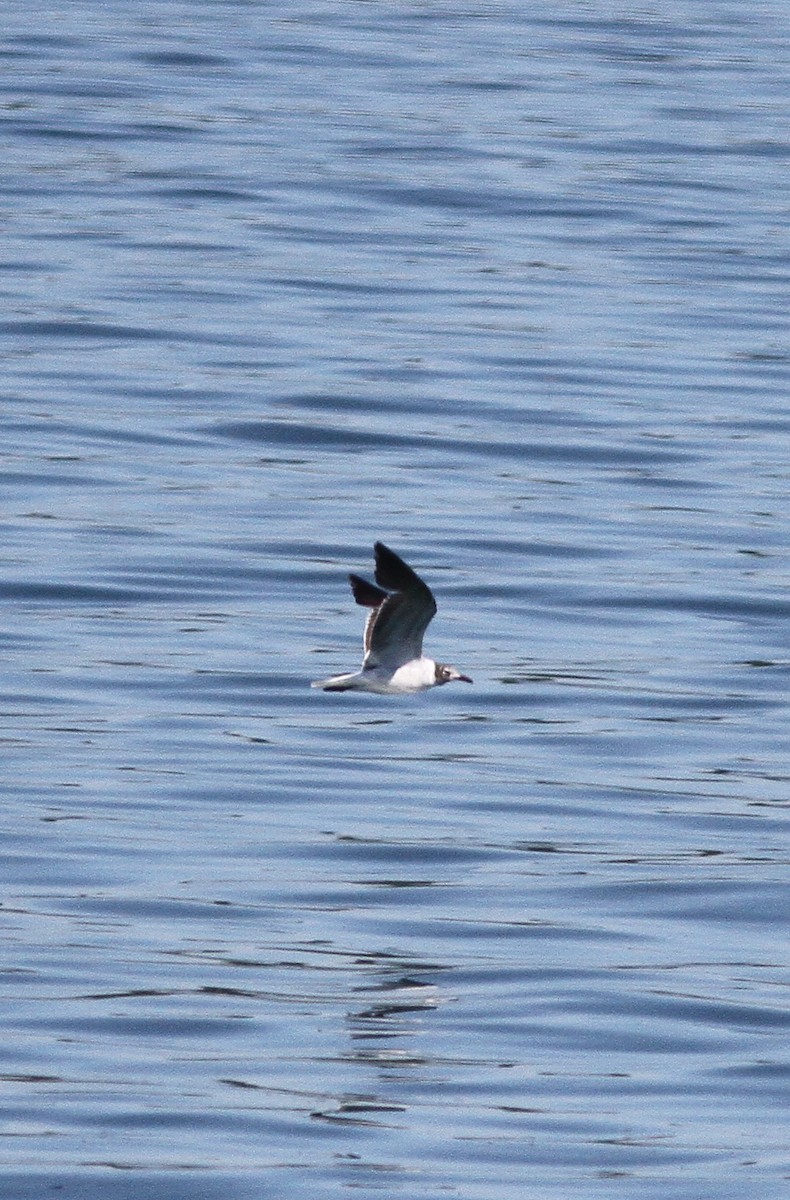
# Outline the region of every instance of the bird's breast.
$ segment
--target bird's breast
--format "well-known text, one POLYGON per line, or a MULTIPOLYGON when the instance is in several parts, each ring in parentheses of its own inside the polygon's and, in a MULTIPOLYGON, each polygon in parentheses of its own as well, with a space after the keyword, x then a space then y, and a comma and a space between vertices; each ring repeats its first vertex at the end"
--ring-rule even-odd
POLYGON ((431 659, 422 657, 418 659, 414 659, 400 667, 396 670, 389 681, 390 688, 394 691, 412 692, 422 690, 432 686, 436 683, 435 662, 431 659))

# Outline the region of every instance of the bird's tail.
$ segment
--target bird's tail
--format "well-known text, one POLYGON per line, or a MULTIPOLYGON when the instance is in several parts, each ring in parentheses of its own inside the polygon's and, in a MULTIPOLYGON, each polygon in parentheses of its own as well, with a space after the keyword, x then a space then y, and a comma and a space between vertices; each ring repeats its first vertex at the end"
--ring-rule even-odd
POLYGON ((328 691, 339 691, 354 690, 360 677, 358 672, 330 677, 326 679, 311 682, 311 688, 318 688, 328 691))

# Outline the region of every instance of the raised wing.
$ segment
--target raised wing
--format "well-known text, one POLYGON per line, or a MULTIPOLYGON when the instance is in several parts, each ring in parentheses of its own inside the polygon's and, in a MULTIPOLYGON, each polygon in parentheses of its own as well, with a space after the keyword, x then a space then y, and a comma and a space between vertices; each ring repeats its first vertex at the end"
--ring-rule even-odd
POLYGON ((395 593, 385 597, 368 619, 365 636, 366 659, 365 665, 382 664, 393 670, 406 663, 421 656, 424 633, 436 612, 436 604, 432 592, 414 571, 396 554, 382 543, 378 541, 375 545, 376 567, 375 576, 377 584, 395 593))

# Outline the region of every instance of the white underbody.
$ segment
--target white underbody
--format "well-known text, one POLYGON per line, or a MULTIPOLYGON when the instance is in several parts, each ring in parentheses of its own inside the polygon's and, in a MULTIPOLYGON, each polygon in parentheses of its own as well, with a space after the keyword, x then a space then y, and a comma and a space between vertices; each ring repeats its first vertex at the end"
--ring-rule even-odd
POLYGON ((429 658, 421 657, 403 664, 394 671, 382 665, 371 666, 359 672, 337 676, 314 682, 311 686, 331 690, 355 690, 385 694, 405 694, 418 692, 436 685, 436 662, 429 658))

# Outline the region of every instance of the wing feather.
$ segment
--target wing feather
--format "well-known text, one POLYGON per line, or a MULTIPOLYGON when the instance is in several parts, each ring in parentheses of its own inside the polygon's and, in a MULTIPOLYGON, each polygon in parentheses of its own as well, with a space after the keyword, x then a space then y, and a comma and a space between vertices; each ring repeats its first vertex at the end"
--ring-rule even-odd
POLYGON ((358 575, 350 574, 349 579, 356 604, 376 608, 387 599, 388 593, 358 575))
POLYGON ((368 614, 363 635, 363 651, 366 659, 371 647, 372 634, 379 609, 388 598, 388 593, 358 575, 350 574, 349 578, 356 603, 362 606, 369 607, 372 611, 368 614))
POLYGON ((368 619, 365 633, 366 665, 381 664, 394 670, 415 658, 421 657, 424 633, 436 612, 435 598, 429 588, 401 558, 382 543, 375 543, 376 567, 375 578, 380 587, 390 589, 394 594, 385 597, 368 619))

